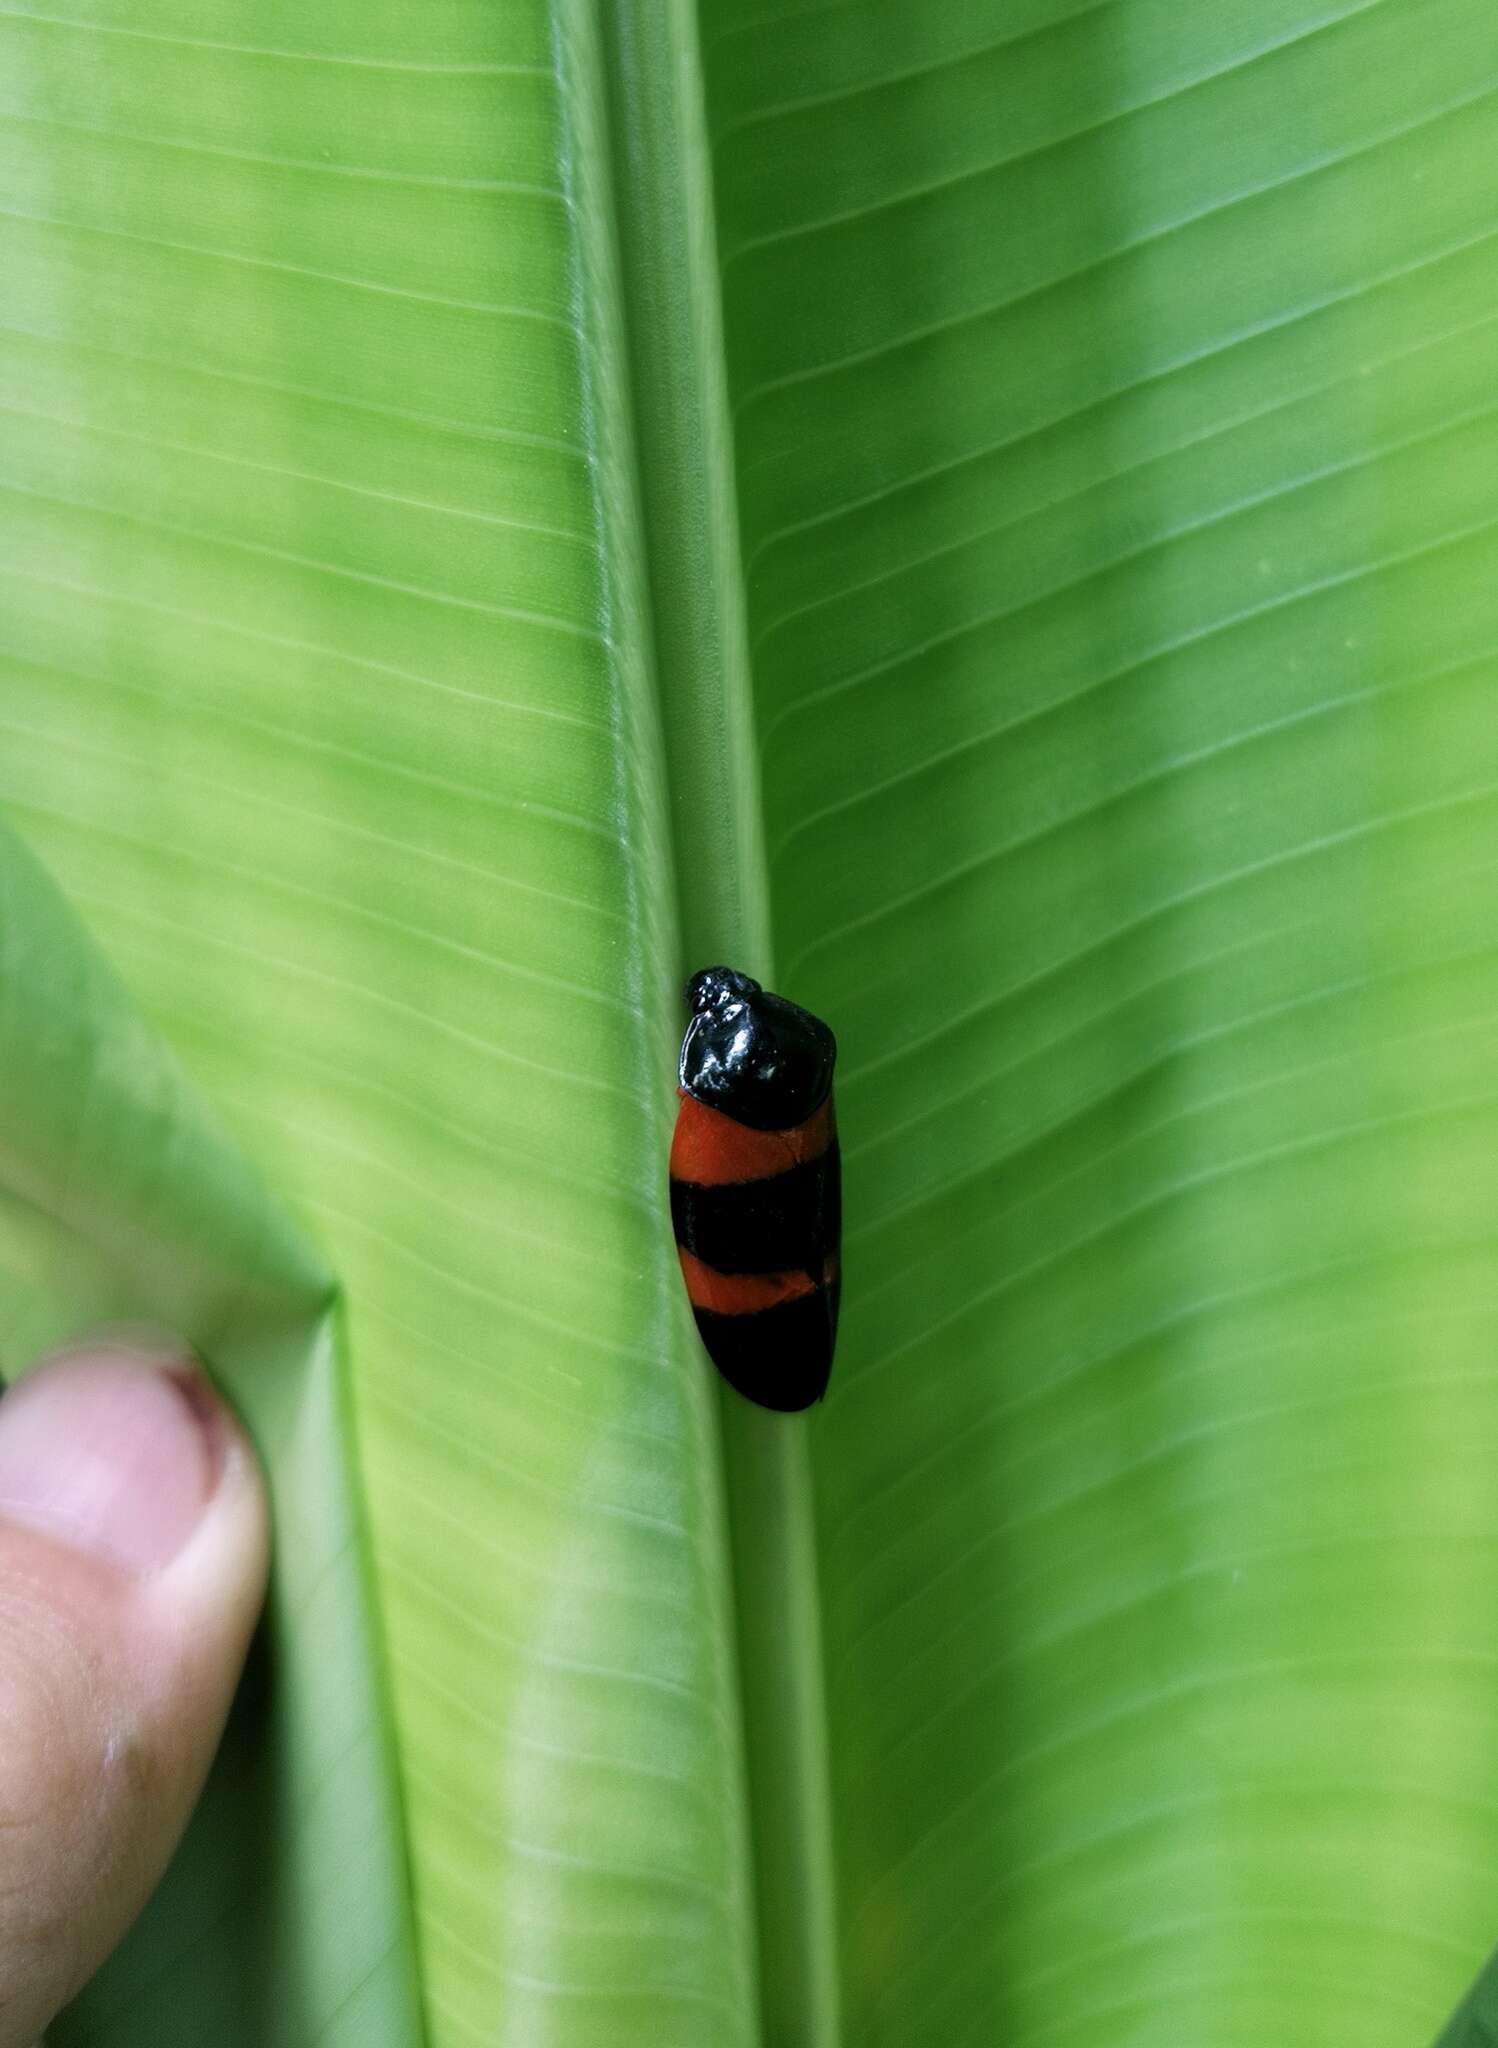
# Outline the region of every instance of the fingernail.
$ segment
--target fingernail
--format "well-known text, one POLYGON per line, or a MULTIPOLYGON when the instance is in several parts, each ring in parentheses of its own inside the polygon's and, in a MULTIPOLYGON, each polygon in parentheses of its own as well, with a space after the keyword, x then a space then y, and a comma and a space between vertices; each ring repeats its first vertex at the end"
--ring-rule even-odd
POLYGON ((192 1534, 217 1486, 229 1442, 224 1412, 206 1379, 187 1358, 113 1347, 72 1354, 38 1368, 0 1397, 0 1516, 143 1575, 169 1565, 192 1534))

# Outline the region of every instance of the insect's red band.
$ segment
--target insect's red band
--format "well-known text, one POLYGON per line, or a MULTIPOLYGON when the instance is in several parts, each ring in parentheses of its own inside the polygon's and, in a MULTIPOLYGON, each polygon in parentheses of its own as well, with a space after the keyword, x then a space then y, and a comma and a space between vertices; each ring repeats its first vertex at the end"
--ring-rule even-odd
POLYGON ((699 1185, 719 1185, 765 1178, 819 1157, 830 1145, 835 1132, 831 1095, 804 1123, 784 1131, 757 1131, 679 1091, 681 1104, 670 1154, 670 1176, 699 1185))
MULTIPOLYGON (((695 1308, 719 1314, 752 1314, 813 1293, 818 1283, 805 1271, 752 1274, 724 1274, 704 1264, 683 1248, 678 1250, 689 1299, 695 1308)), ((830 1280, 835 1272, 835 1261, 828 1262, 823 1282, 830 1280)))

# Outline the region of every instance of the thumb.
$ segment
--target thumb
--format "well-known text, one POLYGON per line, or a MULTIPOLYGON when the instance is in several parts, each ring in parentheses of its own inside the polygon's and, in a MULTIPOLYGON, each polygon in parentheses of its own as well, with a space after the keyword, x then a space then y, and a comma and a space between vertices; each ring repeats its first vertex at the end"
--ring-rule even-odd
POLYGON ((237 1426, 185 1355, 173 1359, 107 1340, 44 1365, 0 1398, 0 2048, 27 2048, 118 1941, 160 1877, 179 1838, 216 1746, 264 1591, 267 1538, 264 1500, 255 1459, 237 1426))

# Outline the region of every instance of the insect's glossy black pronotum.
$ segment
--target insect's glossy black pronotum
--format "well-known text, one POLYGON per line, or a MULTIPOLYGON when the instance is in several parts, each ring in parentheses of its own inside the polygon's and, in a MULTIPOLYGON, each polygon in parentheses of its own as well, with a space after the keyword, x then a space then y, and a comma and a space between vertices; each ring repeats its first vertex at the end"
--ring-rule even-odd
POLYGON ((824 1394, 832 1365, 839 1301, 840 1172, 832 1093, 836 1045, 832 1031, 816 1017, 729 968, 711 967, 694 976, 685 993, 692 1014, 682 1045, 679 1068, 680 1105, 669 1162, 672 1218, 689 1297, 705 1347, 721 1373, 741 1393, 771 1410, 804 1410, 824 1394))

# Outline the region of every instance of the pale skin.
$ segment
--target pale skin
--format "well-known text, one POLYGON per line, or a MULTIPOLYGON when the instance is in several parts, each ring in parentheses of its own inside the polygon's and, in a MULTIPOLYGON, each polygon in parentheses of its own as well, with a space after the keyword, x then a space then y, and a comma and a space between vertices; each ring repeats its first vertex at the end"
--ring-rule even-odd
POLYGON ((125 1933, 166 1867, 207 1773, 263 1599, 268 1549, 266 1502, 256 1459, 241 1431, 184 1355, 158 1343, 111 1335, 48 1360, 0 1399, 0 2048, 29 2048, 125 1933))

